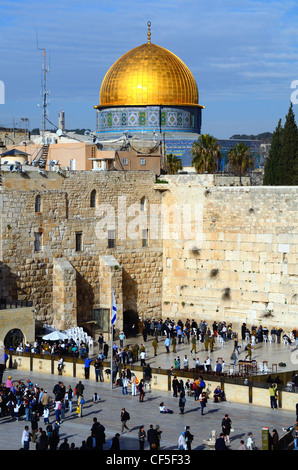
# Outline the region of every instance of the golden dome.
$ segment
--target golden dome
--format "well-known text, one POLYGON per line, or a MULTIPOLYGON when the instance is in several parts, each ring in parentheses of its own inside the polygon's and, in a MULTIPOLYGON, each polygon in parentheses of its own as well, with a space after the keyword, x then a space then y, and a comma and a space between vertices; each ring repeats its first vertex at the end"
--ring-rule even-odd
POLYGON ((102 83, 100 94, 100 105, 95 108, 115 106, 162 105, 194 106, 198 106, 198 90, 196 82, 192 74, 186 65, 175 55, 164 48, 151 43, 150 38, 150 33, 148 33, 148 42, 129 51, 117 60, 108 71, 102 83))

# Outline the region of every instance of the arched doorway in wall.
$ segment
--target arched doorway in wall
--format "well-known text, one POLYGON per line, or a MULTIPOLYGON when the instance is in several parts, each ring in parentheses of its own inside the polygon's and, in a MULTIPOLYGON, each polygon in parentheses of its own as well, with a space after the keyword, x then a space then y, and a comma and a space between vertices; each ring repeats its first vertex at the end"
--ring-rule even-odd
POLYGON ((15 348, 21 343, 25 344, 24 343, 24 336, 21 330, 19 329, 11 329, 6 335, 4 339, 4 347, 8 349, 11 347, 15 348))
POLYGON ((140 328, 139 323, 139 317, 137 312, 133 310, 128 310, 123 312, 123 326, 124 332, 126 336, 132 336, 133 334, 133 325, 135 325, 136 333, 138 333, 140 328))

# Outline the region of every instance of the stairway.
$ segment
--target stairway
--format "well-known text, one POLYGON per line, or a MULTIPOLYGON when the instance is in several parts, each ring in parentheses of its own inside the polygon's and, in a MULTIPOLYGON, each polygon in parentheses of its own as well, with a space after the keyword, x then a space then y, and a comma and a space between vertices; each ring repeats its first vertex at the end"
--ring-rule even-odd
POLYGON ((48 157, 49 148, 49 144, 44 144, 41 149, 39 158, 37 159, 38 163, 38 166, 41 168, 45 168, 46 166, 47 161, 48 157))

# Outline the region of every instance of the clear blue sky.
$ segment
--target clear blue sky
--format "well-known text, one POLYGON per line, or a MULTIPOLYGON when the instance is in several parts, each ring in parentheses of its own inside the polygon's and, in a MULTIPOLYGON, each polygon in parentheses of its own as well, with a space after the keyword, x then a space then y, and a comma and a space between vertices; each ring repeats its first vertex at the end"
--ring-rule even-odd
MULTIPOLYGON (((192 71, 199 87, 200 103, 204 106, 202 132, 211 134, 219 138, 227 138, 236 133, 254 134, 274 130, 280 117, 284 120, 290 104, 291 82, 298 79, 298 9, 296 1, 288 0, 211 0, 150 0, 143 2, 132 0, 85 0, 53 0, 49 2, 34 0, 21 1, 13 0, 0 0, 0 79, 5 85, 5 104, 0 104, 0 125, 10 125, 27 116, 30 120, 30 128, 41 127, 41 110, 37 107, 40 102, 42 53, 37 50, 37 36, 40 49, 45 47, 50 71, 47 75, 47 84, 50 94, 48 117, 53 123, 58 124, 58 113, 61 108, 66 112, 66 128, 88 128, 95 129, 96 113, 93 107, 99 102, 100 85, 109 67, 125 52, 147 41, 147 20, 151 21, 152 42, 168 49, 180 57, 192 71)), ((298 118, 298 105, 294 105, 294 112, 298 118)))

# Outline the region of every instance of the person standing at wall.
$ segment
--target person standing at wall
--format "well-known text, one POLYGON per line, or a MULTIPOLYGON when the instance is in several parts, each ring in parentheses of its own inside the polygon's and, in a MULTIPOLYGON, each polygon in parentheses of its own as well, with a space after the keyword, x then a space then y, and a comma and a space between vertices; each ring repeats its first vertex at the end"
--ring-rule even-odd
POLYGON ((277 385, 276 383, 272 383, 269 388, 270 404, 271 408, 273 409, 277 409, 277 385))

